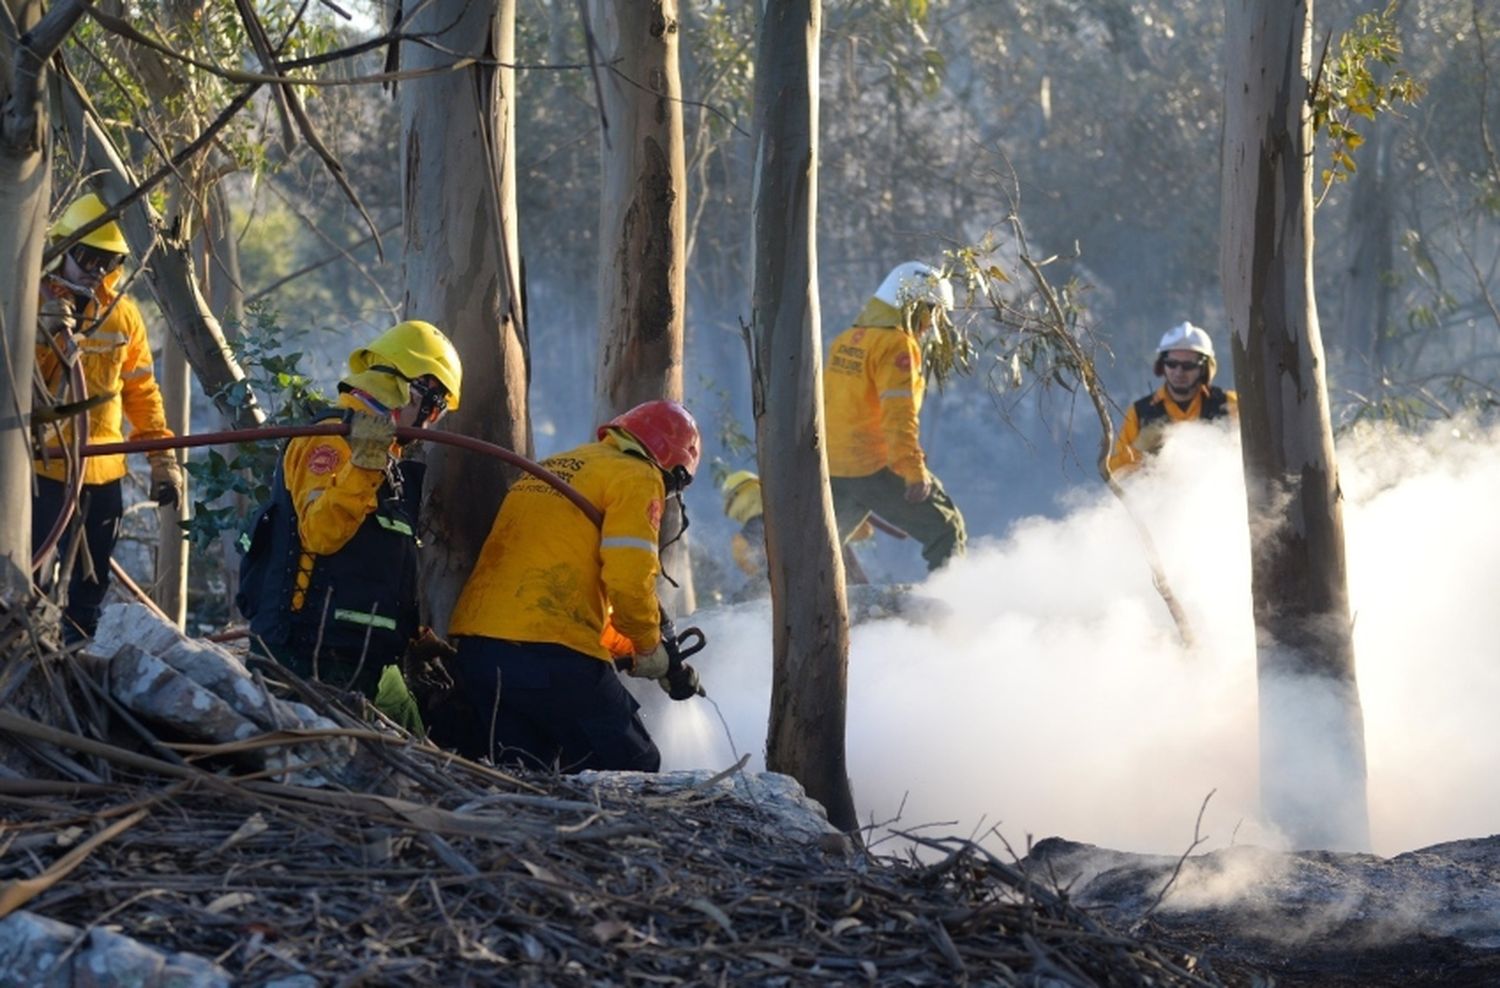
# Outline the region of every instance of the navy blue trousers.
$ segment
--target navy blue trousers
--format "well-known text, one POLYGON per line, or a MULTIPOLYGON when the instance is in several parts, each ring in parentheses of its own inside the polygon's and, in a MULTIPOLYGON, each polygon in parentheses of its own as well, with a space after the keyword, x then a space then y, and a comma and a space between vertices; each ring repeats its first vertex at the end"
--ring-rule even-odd
POLYGON ((553 643, 521 643, 467 635, 454 640, 458 652, 452 663, 456 686, 448 701, 431 714, 429 727, 435 741, 473 759, 488 754, 495 763, 568 773, 591 769, 657 772, 662 759, 640 716, 638 703, 619 681, 619 675, 609 663, 553 643))
MULTIPOLYGON (((110 562, 120 531, 124 511, 121 480, 103 484, 83 486, 77 513, 56 547, 59 555, 67 550, 74 527, 81 523, 84 527, 84 543, 79 552, 90 555, 94 576, 85 576, 87 567, 82 559, 75 560, 70 579, 65 614, 71 624, 66 629, 71 640, 79 633, 91 638, 98 624, 101 607, 110 580, 110 562)), ((61 510, 65 497, 65 485, 60 481, 38 476, 37 493, 32 504, 32 544, 34 550, 44 540, 61 510)), ((43 578, 42 585, 47 587, 51 580, 43 578)))

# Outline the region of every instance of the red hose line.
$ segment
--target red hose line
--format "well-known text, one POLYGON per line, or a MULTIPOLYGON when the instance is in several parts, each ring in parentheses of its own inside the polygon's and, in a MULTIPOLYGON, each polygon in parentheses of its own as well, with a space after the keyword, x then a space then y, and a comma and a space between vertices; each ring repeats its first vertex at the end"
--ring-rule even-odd
MULTIPOLYGON (((147 452, 308 436, 348 435, 348 422, 328 422, 319 425, 273 426, 144 440, 136 440, 84 446, 81 452, 82 457, 123 453, 147 452)), ((497 458, 542 480, 572 502, 597 526, 602 527, 603 519, 598 509, 580 493, 555 474, 536 463, 504 447, 468 436, 436 430, 398 427, 394 435, 403 442, 424 441, 448 445, 497 458)))

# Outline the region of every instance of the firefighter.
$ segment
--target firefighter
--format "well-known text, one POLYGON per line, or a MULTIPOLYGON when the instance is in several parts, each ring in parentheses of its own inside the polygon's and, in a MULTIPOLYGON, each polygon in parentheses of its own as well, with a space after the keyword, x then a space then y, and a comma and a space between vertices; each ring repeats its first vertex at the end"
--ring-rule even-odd
POLYGON ((1156 391, 1134 402, 1127 411, 1108 464, 1111 473, 1124 473, 1135 469, 1143 463, 1146 456, 1158 452, 1163 440, 1163 429, 1174 422, 1231 420, 1237 417, 1237 394, 1212 385, 1217 365, 1212 342, 1206 331, 1188 322, 1170 328, 1159 341, 1153 372, 1164 381, 1156 391))
MULTIPOLYGON (((660 631, 663 615, 657 596, 659 528, 667 497, 679 497, 699 466, 700 435, 692 415, 676 401, 654 400, 636 406, 599 427, 596 441, 547 458, 542 465, 575 489, 602 513, 602 531, 581 509, 544 482, 528 475, 510 488, 454 610, 449 629, 457 649, 454 678, 475 714, 462 724, 434 724, 434 737, 472 758, 487 755, 499 763, 572 772, 587 769, 658 771, 661 757, 639 713, 639 704, 618 680, 616 659, 629 675, 657 681, 668 691, 669 656, 660 631)), ((684 666, 694 691, 697 673, 684 666)))
POLYGON ((736 564, 752 581, 764 582, 766 575, 765 535, 761 486, 758 476, 749 470, 738 470, 726 475, 721 487, 724 499, 724 514, 741 526, 731 538, 731 552, 736 564))
POLYGON ((919 262, 906 262, 893 269, 859 314, 853 325, 833 340, 824 376, 829 467, 834 505, 841 540, 847 542, 872 511, 920 541, 929 571, 965 552, 966 536, 962 514, 927 465, 920 441, 919 415, 925 388, 919 340, 953 309, 952 285, 933 268, 919 262))
MULTIPOLYGON (((111 219, 79 238, 43 273, 40 304, 42 332, 37 343, 37 366, 51 396, 63 397, 71 361, 79 361, 87 395, 96 402, 87 411, 87 442, 94 445, 123 441, 122 424, 128 420, 133 441, 171 437, 153 366, 145 322, 135 301, 119 291, 129 247, 118 223, 111 219)), ((94 635, 109 579, 111 558, 119 534, 124 510, 122 481, 129 471, 125 454, 90 457, 83 462, 83 485, 75 522, 83 525, 82 550, 73 562, 67 590, 65 637, 69 642, 94 635)), ((32 509, 32 544, 38 547, 50 532, 65 502, 67 466, 62 458, 36 461, 36 489, 32 509)), ((150 498, 161 506, 175 506, 183 496, 183 473, 172 451, 150 453, 150 498)), ((97 195, 87 193, 70 204, 48 234, 54 242, 63 240, 108 211, 97 195)))
POLYGON ((235 602, 249 622, 255 647, 305 677, 361 692, 411 729, 421 728, 397 665, 405 657, 421 663, 447 647, 418 624, 418 519, 424 464, 401 458, 404 451, 393 435, 397 427, 427 428, 459 405, 462 373, 458 353, 447 337, 429 322, 404 321, 351 353, 335 405, 318 418, 349 420, 349 436, 297 437, 287 444, 271 486, 271 498, 242 537, 241 587, 235 602))

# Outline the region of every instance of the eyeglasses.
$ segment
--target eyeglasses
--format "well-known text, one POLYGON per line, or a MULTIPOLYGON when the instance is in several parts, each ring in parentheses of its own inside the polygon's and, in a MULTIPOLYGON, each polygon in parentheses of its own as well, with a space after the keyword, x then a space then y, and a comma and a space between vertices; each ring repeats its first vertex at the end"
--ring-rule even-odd
POLYGON ((124 263, 125 255, 97 248, 87 244, 75 244, 69 252, 74 261, 80 268, 89 273, 106 274, 114 270, 124 263))
POLYGON ((1190 370, 1202 368, 1204 365, 1202 361, 1180 361, 1168 359, 1163 359, 1162 364, 1165 368, 1175 370, 1190 370))

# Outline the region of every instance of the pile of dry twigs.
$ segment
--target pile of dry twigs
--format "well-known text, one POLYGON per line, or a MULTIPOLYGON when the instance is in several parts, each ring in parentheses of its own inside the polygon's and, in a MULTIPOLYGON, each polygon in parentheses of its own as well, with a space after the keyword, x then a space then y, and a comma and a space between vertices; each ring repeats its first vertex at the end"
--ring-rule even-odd
MULTIPOLYGON (((215 961, 239 983, 380 984, 704 984, 755 985, 853 984, 1218 985, 1228 980, 1185 952, 1117 934, 1078 909, 1038 877, 968 841, 910 838, 924 853, 897 860, 876 857, 841 835, 791 838, 737 768, 688 784, 664 775, 624 789, 597 777, 510 774, 454 757, 408 735, 372 724, 306 684, 293 685, 378 761, 384 774, 366 791, 303 787, 235 769, 235 746, 178 744, 92 703, 49 725, 0 702, 0 745, 66 754, 48 764, 79 767, 46 779, 0 774, 0 910, 22 909, 84 929, 106 926, 164 951, 182 951, 215 961)), ((59 651, 41 663, 63 667, 76 657, 59 651)), ((285 734, 239 744, 297 743, 285 734)), ((19 667, 13 655, 0 657, 0 669, 19 667)))

